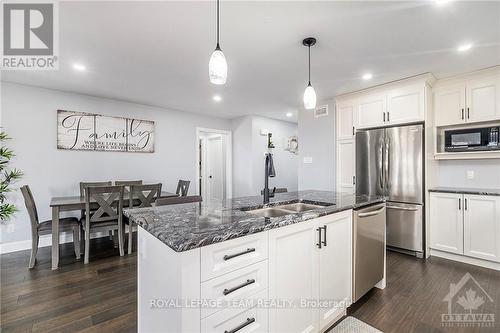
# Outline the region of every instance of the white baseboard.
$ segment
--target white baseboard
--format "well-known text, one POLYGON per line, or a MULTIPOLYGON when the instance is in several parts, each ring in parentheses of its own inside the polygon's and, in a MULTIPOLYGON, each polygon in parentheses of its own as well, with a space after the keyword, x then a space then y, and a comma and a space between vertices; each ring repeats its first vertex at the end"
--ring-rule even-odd
MULTIPOLYGON (((0 254, 4 254, 14 252, 25 250, 31 250, 32 239, 27 240, 5 243, 0 244, 0 254)), ((51 235, 44 235, 40 237, 39 244, 39 248, 43 247, 52 246, 52 239, 51 235)), ((73 238, 71 233, 64 233, 60 234, 60 238, 59 243, 61 244, 73 242, 73 238)), ((91 233, 91 239, 96 238, 104 237, 108 235, 107 233, 103 232, 91 233)))
POLYGON ((473 265, 487 268, 495 270, 500 271, 500 263, 498 263, 486 260, 474 258, 466 256, 450 253, 438 250, 432 249, 430 255, 442 258, 460 262, 473 265))

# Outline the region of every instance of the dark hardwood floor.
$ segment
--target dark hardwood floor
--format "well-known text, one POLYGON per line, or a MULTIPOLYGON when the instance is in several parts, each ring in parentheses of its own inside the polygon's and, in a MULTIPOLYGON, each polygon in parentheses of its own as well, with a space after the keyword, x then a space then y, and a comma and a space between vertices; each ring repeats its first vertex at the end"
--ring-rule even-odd
MULTIPOLYGON (((33 270, 28 270, 29 251, 1 255, 1 332, 135 332, 137 328, 136 298, 136 255, 119 257, 111 242, 106 238, 92 240, 93 256, 89 265, 74 259, 72 243, 61 245, 60 269, 54 272, 50 268, 50 248, 40 248, 37 266, 33 270)), ((387 333, 392 332, 500 332, 500 272, 437 258, 422 260, 388 251, 388 287, 384 290, 373 290, 349 309, 349 314, 387 333), (442 327, 440 315, 447 312, 447 304, 442 299, 449 293, 450 283, 457 283, 467 271, 473 276, 491 297, 494 302, 493 310, 497 324, 492 328, 450 328, 442 327)))

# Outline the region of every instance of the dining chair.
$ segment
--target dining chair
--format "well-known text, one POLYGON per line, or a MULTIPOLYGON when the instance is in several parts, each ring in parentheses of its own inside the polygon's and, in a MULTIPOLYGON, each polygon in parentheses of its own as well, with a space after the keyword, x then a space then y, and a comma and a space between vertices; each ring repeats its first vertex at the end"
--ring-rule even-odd
POLYGON ((124 186, 90 186, 85 188, 85 222, 83 226, 85 238, 85 247, 84 262, 86 265, 89 261, 90 245, 90 233, 95 231, 118 230, 118 245, 120 256, 124 256, 123 217, 123 198, 124 186), (97 208, 91 207, 91 203, 97 208))
POLYGON ((177 185, 176 194, 180 196, 187 196, 190 183, 190 181, 188 180, 179 180, 177 185))
MULTIPOLYGON (((31 191, 28 185, 23 185, 21 190, 30 219, 31 223, 32 245, 31 254, 29 264, 29 268, 33 268, 35 264, 40 235, 52 234, 52 220, 40 222, 38 216, 36 205, 31 191)), ((77 259, 80 259, 80 225, 79 220, 75 217, 67 217, 65 218, 60 218, 59 223, 59 231, 62 233, 72 232, 73 234, 74 251, 77 259)))
POLYGON ((141 185, 143 184, 143 180, 136 180, 134 181, 114 181, 115 185, 120 185, 124 186, 124 193, 126 199, 126 195, 130 192, 130 186, 135 185, 141 185))
MULTIPOLYGON (((129 208, 139 208, 152 207, 154 202, 161 196, 162 183, 157 184, 135 185, 130 186, 129 204, 129 208)), ((128 254, 132 253, 133 222, 130 219, 126 218, 123 220, 128 227, 128 254)))
MULTIPOLYGON (((79 183, 80 193, 80 198, 84 199, 85 197, 85 188, 91 186, 111 186, 113 182, 109 181, 105 181, 101 182, 81 182, 79 183)), ((81 215, 80 220, 81 224, 82 228, 85 223, 85 210, 81 210, 81 215)), ((113 239, 113 230, 109 230, 109 235, 110 239, 113 239)))
POLYGON ((178 197, 164 198, 160 198, 156 200, 155 206, 173 205, 178 204, 189 203, 198 202, 202 202, 202 197, 197 195, 192 195, 194 196, 184 196, 178 197))

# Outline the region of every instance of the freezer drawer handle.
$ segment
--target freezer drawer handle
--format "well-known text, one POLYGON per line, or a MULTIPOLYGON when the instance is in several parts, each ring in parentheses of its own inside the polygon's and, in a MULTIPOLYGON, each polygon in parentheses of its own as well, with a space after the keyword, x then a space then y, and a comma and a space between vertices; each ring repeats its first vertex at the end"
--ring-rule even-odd
POLYGON ((417 208, 409 208, 405 207, 391 206, 386 206, 387 209, 393 209, 409 211, 416 211, 419 209, 417 208))
POLYGON ((363 217, 368 217, 376 215, 380 213, 384 210, 385 207, 381 208, 377 210, 365 213, 360 213, 359 212, 358 217, 362 218, 363 217))
POLYGON ((230 331, 226 330, 225 329, 224 333, 236 333, 238 331, 251 324, 254 322, 255 322, 255 318, 251 317, 253 318, 247 318, 247 320, 243 323, 233 329, 229 330, 230 331))
POLYGON ((247 281, 235 287, 230 288, 228 289, 224 289, 223 293, 225 296, 235 291, 251 284, 255 283, 255 279, 247 279, 247 281))
POLYGON ((247 249, 241 252, 234 254, 228 255, 224 255, 222 259, 226 261, 239 256, 253 252, 255 252, 256 249, 254 248, 247 248, 247 249))

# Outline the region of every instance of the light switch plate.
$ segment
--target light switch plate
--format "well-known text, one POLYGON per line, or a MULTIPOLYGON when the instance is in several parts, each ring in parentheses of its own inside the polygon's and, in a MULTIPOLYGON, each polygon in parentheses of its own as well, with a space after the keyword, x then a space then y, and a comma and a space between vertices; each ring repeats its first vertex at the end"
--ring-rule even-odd
POLYGON ((467 179, 471 180, 474 179, 474 172, 473 170, 469 170, 468 172, 467 170, 467 179))
POLYGON ((303 163, 306 164, 311 164, 312 162, 312 157, 304 157, 303 159, 303 163))

